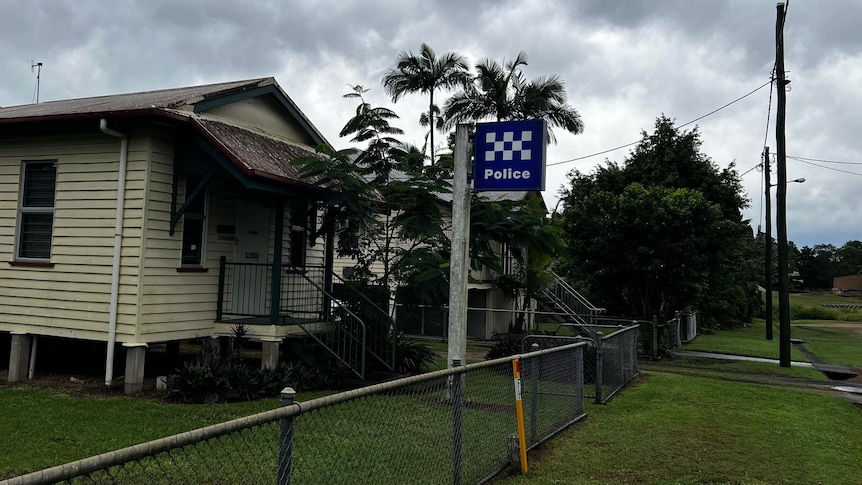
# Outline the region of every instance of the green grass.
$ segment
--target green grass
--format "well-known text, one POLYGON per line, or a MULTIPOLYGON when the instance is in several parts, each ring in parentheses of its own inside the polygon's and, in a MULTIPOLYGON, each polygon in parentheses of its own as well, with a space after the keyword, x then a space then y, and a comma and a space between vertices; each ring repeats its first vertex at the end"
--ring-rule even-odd
MULTIPOLYGON (((774 325, 773 340, 765 340, 765 322, 761 319, 756 319, 748 327, 716 331, 712 334, 704 334, 699 336, 693 341, 683 346, 684 350, 691 350, 757 357, 779 359, 779 334, 777 323, 774 325)), ((791 361, 805 361, 809 360, 794 347, 791 351, 791 361)))
MULTIPOLYGON (((301 483, 344 483, 348 475, 350 483, 445 483, 452 476, 447 464, 451 462, 452 412, 445 378, 438 378, 429 386, 373 395, 317 410, 308 410, 294 420, 294 478, 301 483)), ((6 386, 0 388, 0 411, 11 418, 0 423, 0 477, 11 476, 269 409, 278 405, 276 399, 251 403, 200 406, 170 404, 120 397, 75 397, 41 389, 6 386)), ((172 483, 230 483, 242 478, 244 483, 271 483, 277 470, 278 422, 245 430, 144 460, 131 466, 112 468, 110 473, 96 473, 95 480, 112 481, 115 474, 130 482, 138 484, 146 473, 156 473, 172 483)), ((503 364, 467 374, 464 393, 467 404, 462 410, 465 462, 465 482, 474 483, 508 458, 507 437, 515 431, 515 409, 510 366, 503 364)), ((563 398, 555 382, 542 383, 548 408, 571 410, 572 397, 563 398)), ((302 401, 316 396, 300 395, 302 401)))
POLYGON ((792 484, 825 483, 838 485, 859 483, 859 472, 862 465, 862 411, 843 399, 806 392, 740 383, 681 376, 653 375, 619 395, 606 406, 589 406, 590 416, 584 423, 571 427, 528 458, 530 469, 528 475, 500 480, 506 484, 544 484, 567 483, 590 484, 626 483, 661 484, 792 484))
MULTIPOLYGON (((845 297, 834 295, 829 292, 813 292, 809 293, 790 293, 789 296, 791 305, 796 304, 814 306, 820 306, 825 303, 846 304, 862 304, 862 297, 845 297)), ((773 292, 773 300, 777 305, 778 295, 776 291, 773 292)))
MULTIPOLYGON (((796 366, 786 368, 770 363, 692 357, 686 356, 677 356, 672 359, 665 359, 658 363, 643 362, 639 366, 646 370, 688 369, 699 375, 720 376, 739 379, 751 376, 760 376, 821 381, 829 380, 822 373, 812 368, 796 366)), ((755 381, 759 377, 753 377, 755 381)))
MULTIPOLYGON (((62 392, 26 387, 1 386, 0 391, 0 450, 0 477, 39 469, 71 461, 270 409, 279 406, 278 399, 239 403, 206 405, 190 405, 158 402, 119 396, 115 397, 73 397, 62 392)), ((320 393, 300 393, 299 398, 306 399, 317 397, 320 393)))
POLYGON ((805 347, 827 363, 853 366, 857 368, 862 368, 862 335, 856 329, 829 327, 824 326, 814 327, 793 326, 791 332, 793 338, 800 338, 806 341, 805 347))

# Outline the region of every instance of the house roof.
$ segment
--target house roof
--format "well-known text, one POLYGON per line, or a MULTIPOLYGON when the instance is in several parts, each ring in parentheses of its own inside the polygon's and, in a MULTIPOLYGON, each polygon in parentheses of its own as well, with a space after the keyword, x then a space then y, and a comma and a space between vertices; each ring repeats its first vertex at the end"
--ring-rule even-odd
POLYGON ((211 108, 248 98, 263 95, 273 95, 298 122, 315 143, 329 145, 325 138, 279 86, 273 77, 196 86, 56 101, 0 108, 0 125, 21 125, 44 122, 101 118, 140 116, 161 116, 188 123, 204 138, 224 155, 246 175, 256 176, 291 184, 308 184, 314 181, 301 179, 298 168, 291 165, 290 161, 303 156, 313 155, 315 151, 280 138, 248 127, 231 124, 229 119, 208 116, 205 111, 211 108))
POLYGON ((275 83, 274 78, 260 78, 248 80, 160 90, 83 98, 54 101, 0 108, 0 120, 61 117, 76 114, 105 114, 158 108, 179 109, 192 106, 206 100, 237 93, 275 83))
POLYGON ((220 145, 221 150, 246 173, 272 179, 285 179, 306 184, 312 183, 313 180, 305 179, 301 180, 299 168, 294 166, 290 162, 300 157, 316 155, 314 151, 279 139, 226 123, 201 117, 195 117, 192 122, 196 125, 213 144, 220 145))

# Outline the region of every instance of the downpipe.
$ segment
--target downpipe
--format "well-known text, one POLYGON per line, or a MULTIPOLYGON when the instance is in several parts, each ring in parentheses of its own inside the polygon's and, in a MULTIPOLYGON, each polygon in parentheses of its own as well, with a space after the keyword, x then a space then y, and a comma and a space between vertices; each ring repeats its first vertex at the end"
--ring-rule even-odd
POLYGON ((128 135, 108 128, 107 119, 103 118, 100 121, 100 129, 103 133, 120 138, 120 153, 115 222, 110 303, 108 328, 107 349, 105 368, 105 386, 111 386, 113 382, 113 373, 117 320, 119 288, 120 264, 126 175, 128 146, 128 135))

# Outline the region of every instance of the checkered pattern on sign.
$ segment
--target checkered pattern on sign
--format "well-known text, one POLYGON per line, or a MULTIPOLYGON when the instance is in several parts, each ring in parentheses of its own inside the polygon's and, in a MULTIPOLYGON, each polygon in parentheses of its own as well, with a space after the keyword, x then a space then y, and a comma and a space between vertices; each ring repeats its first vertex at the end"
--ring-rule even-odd
POLYGON ((531 160, 531 150, 527 148, 523 148, 525 142, 532 142, 532 131, 521 131, 520 136, 516 141, 515 136, 515 132, 511 131, 501 133, 486 132, 486 143, 493 146, 493 150, 489 150, 485 152, 485 162, 492 162, 497 160, 497 154, 501 152, 503 161, 510 161, 514 159, 514 154, 519 153, 518 159, 522 161, 527 161, 531 160), (498 140, 496 135, 502 135, 502 139, 498 140))

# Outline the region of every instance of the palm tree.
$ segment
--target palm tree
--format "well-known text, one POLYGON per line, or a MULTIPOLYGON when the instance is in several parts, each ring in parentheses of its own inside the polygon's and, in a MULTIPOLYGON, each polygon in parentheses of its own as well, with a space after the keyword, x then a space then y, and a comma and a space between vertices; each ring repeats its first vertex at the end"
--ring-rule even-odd
POLYGON ((540 77, 528 82, 525 78, 521 67, 527 65, 527 58, 525 52, 520 52, 514 60, 502 66, 497 62, 487 58, 479 61, 475 67, 477 73, 470 84, 447 100, 444 113, 445 125, 448 129, 458 123, 492 119, 499 121, 534 119, 545 119, 549 126, 548 134, 550 141, 556 141, 550 127, 560 127, 573 134, 577 134, 583 132, 583 123, 576 109, 567 104, 566 90, 563 80, 556 75, 540 77))
POLYGON ((409 51, 400 53, 397 59, 396 68, 389 71, 383 78, 382 83, 386 92, 391 98, 393 102, 397 102, 404 94, 417 92, 429 95, 429 106, 427 114, 423 112, 423 118, 430 128, 431 165, 435 164, 435 148, 434 144, 435 116, 439 116, 439 108, 435 105, 434 98, 435 91, 439 89, 450 89, 465 85, 469 80, 468 66, 465 58, 458 53, 450 52, 437 56, 431 47, 424 43, 420 47, 420 53, 416 55, 409 51))

